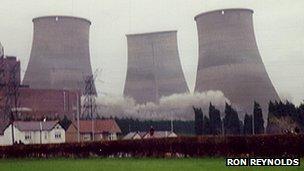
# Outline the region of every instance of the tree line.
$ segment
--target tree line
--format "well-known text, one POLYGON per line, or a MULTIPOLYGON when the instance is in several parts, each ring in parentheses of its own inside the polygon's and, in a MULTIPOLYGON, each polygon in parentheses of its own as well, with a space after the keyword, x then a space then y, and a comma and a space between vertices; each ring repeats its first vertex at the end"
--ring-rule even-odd
POLYGON ((273 123, 277 125, 274 126, 282 128, 284 132, 292 132, 299 133, 304 127, 304 104, 302 103, 297 107, 289 101, 284 102, 280 101, 279 102, 275 101, 275 102, 270 101, 268 105, 268 124, 267 128, 264 127, 263 111, 259 103, 254 102, 253 114, 245 114, 243 122, 240 120, 238 113, 232 106, 227 103, 225 105, 224 116, 225 117, 221 118, 221 112, 217 109, 210 102, 208 115, 203 113, 203 110, 200 108, 193 107, 195 118, 194 125, 195 135, 219 135, 223 134, 238 135, 243 134, 247 135, 254 134, 261 134, 265 133, 269 128, 268 127, 273 126, 273 123), (285 119, 288 118, 290 123, 280 122, 281 119, 285 119), (291 123, 296 126, 291 128, 289 126, 291 123), (275 120, 279 122, 271 122, 275 119, 275 120))

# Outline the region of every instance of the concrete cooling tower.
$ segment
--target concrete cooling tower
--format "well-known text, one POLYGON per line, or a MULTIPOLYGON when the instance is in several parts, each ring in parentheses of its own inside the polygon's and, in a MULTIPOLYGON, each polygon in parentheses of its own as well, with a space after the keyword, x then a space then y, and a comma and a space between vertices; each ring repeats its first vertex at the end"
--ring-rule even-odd
POLYGON ((24 74, 23 84, 28 85, 32 88, 45 89, 56 89, 79 90, 84 91, 84 83, 85 77, 92 75, 92 71, 90 62, 89 43, 89 30, 91 22, 89 20, 81 18, 66 16, 46 16, 33 19, 34 26, 33 41, 30 58, 25 75, 24 74))
POLYGON ((0 57, 1 59, 4 55, 4 49, 0 41, 0 57))
POLYGON ((241 111, 251 113, 253 112, 253 105, 254 101, 259 102, 264 110, 267 110, 269 100, 278 100, 279 98, 263 64, 257 45, 254 33, 253 23, 252 14, 253 16, 253 11, 249 9, 223 9, 204 13, 197 15, 195 18, 197 24, 199 45, 199 62, 197 70, 197 76, 195 90, 199 92, 209 90, 221 90, 227 98, 229 98, 233 105, 238 106, 241 111))
POLYGON ((128 64, 127 73, 124 91, 124 95, 135 99, 137 103, 153 102, 158 103, 160 98, 163 96, 168 96, 177 93, 182 93, 189 92, 182 69, 178 53, 177 38, 177 31, 166 31, 162 32, 158 32, 139 34, 135 34, 127 35, 128 53, 128 64))

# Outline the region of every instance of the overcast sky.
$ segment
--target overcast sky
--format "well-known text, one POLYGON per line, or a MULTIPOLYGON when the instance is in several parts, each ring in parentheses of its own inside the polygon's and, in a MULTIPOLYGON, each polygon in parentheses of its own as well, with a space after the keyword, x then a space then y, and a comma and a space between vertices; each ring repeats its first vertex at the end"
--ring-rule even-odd
POLYGON ((189 88, 193 92, 195 81, 198 58, 198 45, 196 25, 194 20, 194 16, 202 12, 216 9, 242 7, 254 9, 254 25, 257 41, 261 55, 269 75, 276 89, 281 96, 291 98, 293 102, 299 104, 304 98, 304 1, 302 0, 191 0, 0 0, 0 40, 4 47, 6 55, 14 55, 18 57, 22 64, 22 76, 23 76, 29 59, 33 32, 32 18, 47 15, 70 15, 87 18, 92 22, 90 34, 90 42, 91 62, 94 70, 98 68, 103 70, 98 75, 96 83, 99 92, 110 94, 118 95, 122 94, 125 80, 127 63, 127 47, 125 34, 143 32, 148 32, 168 30, 178 30, 178 40, 179 52, 182 65, 189 88))

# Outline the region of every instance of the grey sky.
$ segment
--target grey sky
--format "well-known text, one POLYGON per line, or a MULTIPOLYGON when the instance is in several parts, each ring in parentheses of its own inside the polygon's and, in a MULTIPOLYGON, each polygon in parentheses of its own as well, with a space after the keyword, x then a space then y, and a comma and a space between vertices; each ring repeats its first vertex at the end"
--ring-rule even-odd
POLYGON ((127 57, 126 34, 130 33, 160 31, 165 30, 178 30, 178 38, 179 52, 183 68, 187 82, 191 91, 193 90, 195 81, 198 56, 197 31, 194 16, 202 12, 216 9, 242 7, 254 9, 254 24, 256 36, 260 52, 265 65, 271 79, 276 89, 280 95, 289 97, 298 105, 304 98, 304 0, 298 0, 187 0, 63 0, 0 0, 0 40, 5 48, 5 53, 9 55, 16 55, 22 61, 22 77, 24 73, 29 59, 32 40, 32 18, 44 15, 72 15, 86 18, 92 21, 90 36, 91 61, 94 70, 98 68, 103 70, 98 74, 97 87, 99 92, 117 95, 122 94, 126 72, 127 57))

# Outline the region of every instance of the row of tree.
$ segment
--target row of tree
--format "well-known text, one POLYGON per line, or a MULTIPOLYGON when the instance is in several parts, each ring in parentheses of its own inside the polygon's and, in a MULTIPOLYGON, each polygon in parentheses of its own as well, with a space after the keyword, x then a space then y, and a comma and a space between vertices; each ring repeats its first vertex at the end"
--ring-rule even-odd
MULTIPOLYGON (((226 102, 224 114, 225 112, 224 118, 221 118, 221 112, 217 109, 210 102, 208 116, 204 114, 202 109, 193 107, 195 115, 195 122, 194 126, 196 135, 209 135, 232 134, 243 134, 241 133, 252 134, 252 117, 246 114, 244 124, 240 120, 237 111, 230 105, 226 102)), ((255 129, 256 133, 263 133, 264 131, 262 111, 259 104, 255 103, 254 116, 255 114, 255 129)))
MULTIPOLYGON (((221 112, 217 109, 210 103, 208 115, 204 115, 202 109, 200 108, 193 107, 195 116, 194 129, 196 135, 208 135, 231 134, 235 135, 242 134, 248 135, 251 134, 261 134, 265 133, 266 128, 264 126, 264 122, 262 109, 259 103, 254 102, 253 114, 245 114, 243 122, 240 120, 238 113, 232 106, 226 103, 225 108, 224 115, 221 119, 221 112)), ((268 123, 272 123, 269 121, 273 119, 279 120, 286 117, 290 118, 294 124, 299 126, 296 131, 298 131, 302 128, 304 128, 304 103, 297 107, 293 104, 287 101, 286 103, 274 101, 276 102, 269 102, 268 117, 268 123)), ((282 125, 287 129, 288 125, 282 125)), ((277 122, 278 125, 282 122, 277 122)))
POLYGON ((269 105, 269 113, 270 117, 274 117, 278 118, 289 117, 291 118, 301 126, 304 126, 304 103, 302 103, 297 107, 292 103, 288 101, 285 102, 287 103, 279 102, 270 102, 269 105))

